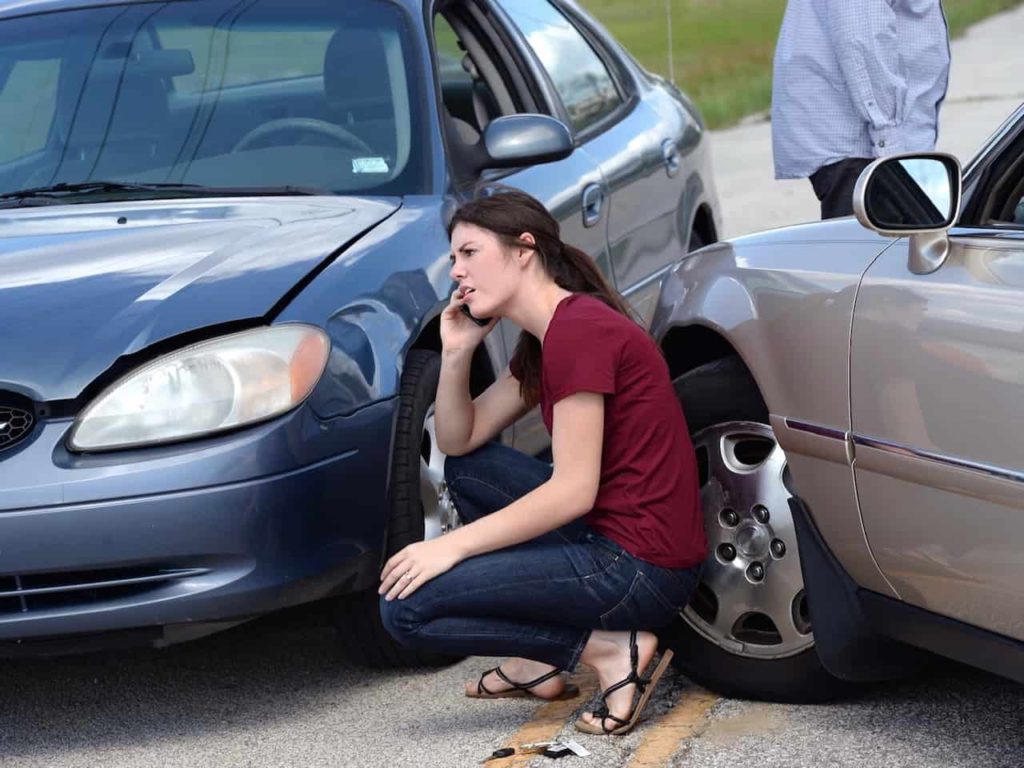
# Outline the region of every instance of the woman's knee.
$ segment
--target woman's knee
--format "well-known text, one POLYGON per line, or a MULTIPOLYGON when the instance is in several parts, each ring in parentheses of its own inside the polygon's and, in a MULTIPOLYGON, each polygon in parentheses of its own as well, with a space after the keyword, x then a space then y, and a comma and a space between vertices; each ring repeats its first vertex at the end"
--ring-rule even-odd
POLYGON ((387 602, 382 596, 379 601, 381 618, 383 626, 395 641, 402 645, 413 645, 417 633, 423 622, 415 608, 411 597, 401 600, 396 599, 387 602))
POLYGON ((476 477, 487 472, 488 465, 495 461, 500 462, 501 453, 513 450, 494 442, 488 442, 471 452, 460 456, 447 456, 445 460, 444 471, 446 483, 450 486, 467 477, 476 477))

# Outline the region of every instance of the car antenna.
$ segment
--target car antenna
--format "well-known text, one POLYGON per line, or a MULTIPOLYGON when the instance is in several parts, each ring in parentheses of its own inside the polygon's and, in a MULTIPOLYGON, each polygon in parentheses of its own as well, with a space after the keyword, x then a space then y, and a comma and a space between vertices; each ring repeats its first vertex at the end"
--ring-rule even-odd
POLYGON ((675 79, 673 59, 673 31, 671 11, 671 0, 665 0, 665 5, 667 17, 668 56, 669 80, 675 86, 675 79))

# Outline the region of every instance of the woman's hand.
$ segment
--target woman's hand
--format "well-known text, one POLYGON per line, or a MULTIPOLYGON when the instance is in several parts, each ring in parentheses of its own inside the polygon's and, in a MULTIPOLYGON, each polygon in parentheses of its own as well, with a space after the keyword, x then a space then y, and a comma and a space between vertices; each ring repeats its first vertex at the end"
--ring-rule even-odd
POLYGON ((456 289, 451 296, 450 302, 441 315, 440 330, 443 349, 450 352, 461 351, 471 351, 475 349, 497 323, 497 318, 492 318, 486 326, 479 326, 469 317, 464 314, 462 307, 465 303, 460 289, 456 289))
POLYGON ((392 556, 385 565, 381 577, 381 585, 377 593, 385 596, 385 600, 402 599, 409 596, 421 586, 433 578, 449 570, 463 558, 455 549, 446 535, 436 539, 411 544, 392 556))

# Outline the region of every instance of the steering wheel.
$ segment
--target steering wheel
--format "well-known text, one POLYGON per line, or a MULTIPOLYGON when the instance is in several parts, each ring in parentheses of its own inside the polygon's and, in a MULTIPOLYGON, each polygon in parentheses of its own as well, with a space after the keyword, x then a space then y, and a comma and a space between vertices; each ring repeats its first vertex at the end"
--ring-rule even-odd
POLYGON ((295 130, 305 131, 327 137, 340 144, 357 152, 371 155, 374 151, 356 135, 336 124, 320 119, 304 117, 287 117, 269 121, 260 125, 246 133, 233 147, 232 152, 242 151, 249 148, 268 136, 278 133, 295 130))

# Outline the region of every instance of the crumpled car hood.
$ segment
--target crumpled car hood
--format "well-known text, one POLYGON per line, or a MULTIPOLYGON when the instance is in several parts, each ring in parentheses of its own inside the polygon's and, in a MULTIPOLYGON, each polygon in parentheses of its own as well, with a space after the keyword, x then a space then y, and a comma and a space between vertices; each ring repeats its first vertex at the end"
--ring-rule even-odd
POLYGON ((183 333, 215 324, 264 317, 290 290, 328 258, 398 210, 401 200, 335 197, 269 198, 254 199, 162 200, 0 210, 0 388, 17 391, 39 401, 73 399, 121 356, 183 333))

